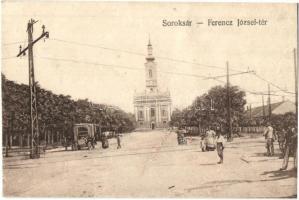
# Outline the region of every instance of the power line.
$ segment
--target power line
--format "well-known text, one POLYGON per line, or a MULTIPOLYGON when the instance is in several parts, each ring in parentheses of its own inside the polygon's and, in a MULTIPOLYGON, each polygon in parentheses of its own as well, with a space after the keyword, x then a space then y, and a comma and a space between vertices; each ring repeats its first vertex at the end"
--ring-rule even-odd
MULTIPOLYGON (((53 38, 49 40, 51 40, 65 43, 78 45, 91 47, 94 48, 98 48, 106 50, 121 52, 129 54, 131 54, 145 57, 146 55, 142 53, 135 52, 121 49, 105 47, 103 46, 91 44, 82 43, 78 42, 70 41, 54 38, 53 38)), ((154 56, 157 58, 166 60, 174 62, 178 62, 186 64, 190 64, 204 67, 209 68, 211 68, 225 70, 226 68, 218 66, 212 65, 203 64, 184 60, 171 58, 167 57, 159 56, 154 56)), ((242 72, 242 71, 235 69, 231 69, 234 71, 238 72, 242 72)))
MULTIPOLYGON (((144 70, 143 68, 131 67, 120 65, 116 65, 106 64, 94 62, 83 61, 79 60, 62 58, 44 57, 34 56, 35 58, 40 59, 50 60, 68 62, 79 63, 91 65, 97 65, 107 67, 111 67, 128 69, 133 70, 144 70)), ((201 78, 204 80, 212 79, 218 82, 224 83, 226 82, 216 79, 219 77, 211 78, 213 77, 203 76, 194 74, 175 72, 158 70, 158 72, 164 73, 167 74, 179 75, 192 77, 201 78)), ((13 59, 18 57, 12 56, 10 57, 6 57, 2 58, 2 60, 13 59)), ((238 73, 238 74, 249 73, 247 72, 243 72, 242 73, 238 73)), ((237 75, 235 74, 231 74, 231 76, 237 75)))
MULTIPOLYGON (((79 60, 62 58, 44 57, 40 57, 34 56, 35 58, 40 59, 50 60, 57 61, 69 62, 86 64, 91 65, 101 66, 108 67, 121 68, 125 69, 142 71, 144 70, 143 68, 131 67, 120 65, 116 65, 106 64, 94 62, 83 61, 79 60)), ((158 70, 159 72, 167 74, 178 75, 191 77, 200 78, 204 80, 206 80, 211 79, 220 83, 225 83, 227 82, 217 79, 222 77, 224 76, 217 76, 213 77, 203 76, 194 74, 175 72, 158 70)), ((264 92, 260 92, 250 91, 240 87, 238 87, 248 93, 255 95, 268 95, 268 94, 264 92)), ((10 57, 6 57, 2 58, 2 60, 13 59, 18 57, 12 56, 10 57)), ((240 72, 242 73, 230 74, 230 76, 234 76, 240 74, 249 73, 247 72, 240 72)), ((274 96, 284 96, 272 93, 269 95, 274 96)), ((278 90, 280 91, 270 91, 273 92, 278 92, 283 90, 278 90)), ((291 93, 289 94, 293 95, 295 94, 291 93)))
MULTIPOLYGON (((66 43, 79 45, 86 46, 94 48, 99 48, 112 51, 116 51, 125 53, 132 54, 140 56, 146 56, 145 54, 131 51, 121 49, 111 48, 106 47, 92 44, 81 43, 77 42, 64 40, 60 39, 54 39, 56 38, 52 39, 50 40, 52 40, 66 43)), ((182 63, 195 65, 210 68, 226 70, 226 68, 224 67, 217 66, 213 65, 209 65, 183 60, 170 58, 168 57, 156 56, 157 58, 161 59, 170 60, 168 61, 178 62, 182 63)), ((251 71, 255 76, 264 81, 265 81, 271 85, 282 91, 286 93, 293 94, 295 93, 293 93, 283 89, 275 84, 267 80, 256 74, 256 72, 251 71)), ((249 73, 247 72, 241 71, 236 69, 230 68, 231 71, 235 71, 240 73, 238 74, 249 73)), ((206 78, 209 79, 214 79, 216 78, 211 77, 206 78)), ((219 76, 219 78, 221 77, 225 77, 225 75, 223 76, 219 76)), ((237 74, 231 74, 234 75, 239 75, 237 74)))
POLYGON ((18 57, 14 56, 9 56, 11 57, 3 57, 0 59, 4 60, 13 59, 15 58, 16 59, 18 57))
POLYGON ((264 81, 278 89, 283 92, 291 94, 295 94, 295 93, 287 91, 288 90, 283 89, 272 82, 267 80, 259 75, 255 73, 253 73, 256 77, 264 81))
MULTIPOLYGON (((269 95, 268 93, 258 92, 246 90, 243 88, 240 89, 245 90, 243 91, 247 92, 254 95, 269 95)), ((280 96, 280 97, 285 95, 281 95, 270 93, 270 97, 271 96, 280 96)), ((286 95, 289 96, 291 95, 286 95)))
POLYGON ((13 42, 5 43, 1 44, 4 46, 8 46, 18 44, 28 42, 26 41, 19 41, 17 42, 13 42))
MULTIPOLYGON (((92 62, 83 61, 72 59, 58 58, 46 57, 37 57, 35 58, 42 59, 51 60, 67 62, 79 63, 91 65, 95 65, 107 67, 121 68, 125 69, 136 70, 144 70, 143 68, 131 67, 120 65, 102 64, 104 63, 92 62)), ((169 74, 178 75, 186 76, 190 76, 198 78, 206 78, 208 77, 194 74, 182 73, 178 72, 174 72, 158 70, 158 72, 169 74)))
MULTIPOLYGON (((247 71, 233 74, 229 74, 230 77, 238 75, 250 73, 254 73, 255 72, 251 70, 250 72, 249 70, 247 71)), ((221 75, 219 76, 209 77, 206 79, 216 79, 224 77, 227 77, 227 75, 221 75)))

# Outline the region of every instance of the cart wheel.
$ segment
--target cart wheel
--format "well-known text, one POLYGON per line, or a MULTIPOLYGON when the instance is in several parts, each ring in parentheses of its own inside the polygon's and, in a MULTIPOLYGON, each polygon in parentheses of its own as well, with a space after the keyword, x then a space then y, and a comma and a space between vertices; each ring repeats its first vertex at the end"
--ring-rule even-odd
POLYGON ((88 150, 91 150, 92 146, 91 142, 88 142, 87 145, 88 146, 88 150))

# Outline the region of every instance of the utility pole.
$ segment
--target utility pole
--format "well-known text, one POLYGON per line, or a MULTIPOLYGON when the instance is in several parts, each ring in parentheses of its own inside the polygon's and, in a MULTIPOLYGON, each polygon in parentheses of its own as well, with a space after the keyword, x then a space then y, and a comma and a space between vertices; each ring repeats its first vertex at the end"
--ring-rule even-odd
POLYGON ((49 39, 49 32, 45 32, 45 27, 43 24, 42 28, 43 30, 41 35, 37 39, 33 41, 33 26, 37 21, 30 19, 27 26, 28 40, 28 45, 24 50, 20 45, 20 51, 18 55, 16 56, 18 57, 22 55, 27 55, 24 53, 28 50, 29 72, 29 78, 30 100, 30 119, 31 123, 30 130, 31 130, 30 157, 32 159, 39 158, 40 156, 39 143, 39 136, 38 117, 37 104, 36 89, 36 85, 34 73, 34 69, 33 50, 33 46, 36 42, 45 37, 49 39))
POLYGON ((250 110, 250 121, 252 118, 252 108, 251 103, 249 108, 250 110))
POLYGON ((263 121, 265 118, 265 112, 264 99, 264 95, 262 95, 262 101, 263 115, 263 121))
POLYGON ((271 112, 272 114, 271 105, 270 88, 270 84, 268 84, 268 119, 270 123, 271 119, 271 112))
MULTIPOLYGON (((294 48, 294 64, 295 80, 295 98, 296 114, 296 119, 298 116, 298 77, 297 72, 298 74, 297 67, 297 59, 296 48, 294 48)), ((297 7, 298 9, 298 4, 297 7)))
POLYGON ((226 62, 227 68, 227 116, 228 132, 228 136, 227 140, 230 141, 232 141, 232 135, 231 130, 232 132, 231 114, 231 103, 229 89, 230 85, 229 80, 229 65, 228 61, 226 62))

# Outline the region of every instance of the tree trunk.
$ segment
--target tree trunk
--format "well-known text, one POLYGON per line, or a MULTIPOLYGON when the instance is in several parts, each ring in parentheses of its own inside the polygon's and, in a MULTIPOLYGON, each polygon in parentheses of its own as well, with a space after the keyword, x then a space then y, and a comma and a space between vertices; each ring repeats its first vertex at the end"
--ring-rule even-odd
POLYGON ((28 134, 27 137, 27 146, 30 147, 30 134, 28 134))
POLYGON ((59 131, 57 131, 56 136, 56 143, 59 143, 59 131))
POLYGON ((51 143, 53 146, 54 142, 54 133, 55 132, 51 131, 51 143))
POLYGON ((19 145, 22 149, 23 145, 23 134, 22 132, 19 136, 19 145))
POLYGON ((12 145, 13 138, 11 134, 9 137, 9 149, 11 149, 12 145))
POLYGON ((47 145, 47 130, 45 128, 44 133, 44 140, 47 145))

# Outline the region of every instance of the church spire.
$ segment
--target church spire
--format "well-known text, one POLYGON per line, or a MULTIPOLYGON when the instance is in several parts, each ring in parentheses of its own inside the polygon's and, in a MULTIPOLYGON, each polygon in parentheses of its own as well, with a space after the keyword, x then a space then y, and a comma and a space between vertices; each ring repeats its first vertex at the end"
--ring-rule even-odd
POLYGON ((147 57, 146 58, 147 61, 152 61, 156 59, 153 57, 153 52, 151 51, 153 51, 151 42, 150 37, 149 35, 149 39, 147 47, 148 53, 147 57))

